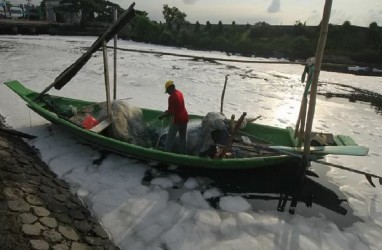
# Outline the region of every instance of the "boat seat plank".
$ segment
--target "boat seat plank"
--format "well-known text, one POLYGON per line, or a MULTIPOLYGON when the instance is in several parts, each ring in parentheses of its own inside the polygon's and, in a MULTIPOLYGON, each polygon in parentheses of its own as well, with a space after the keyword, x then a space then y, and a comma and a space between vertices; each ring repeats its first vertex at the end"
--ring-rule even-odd
POLYGON ((104 120, 102 121, 98 124, 89 130, 96 133, 100 133, 101 132, 111 125, 111 121, 107 120, 104 120))
POLYGON ((80 113, 76 115, 69 118, 69 121, 81 127, 83 127, 82 124, 87 114, 88 113, 80 113))

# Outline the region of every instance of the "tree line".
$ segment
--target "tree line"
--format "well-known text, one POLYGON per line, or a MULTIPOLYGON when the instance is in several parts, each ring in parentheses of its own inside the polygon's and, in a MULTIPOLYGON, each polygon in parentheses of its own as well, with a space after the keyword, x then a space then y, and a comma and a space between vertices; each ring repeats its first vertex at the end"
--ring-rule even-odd
MULTIPOLYGON (((176 46, 200 50, 215 50, 233 54, 240 54, 246 56, 252 56, 286 58, 293 60, 303 60, 314 55, 320 32, 320 26, 309 26, 297 20, 294 25, 271 25, 265 22, 258 22, 254 24, 236 24, 233 20, 232 24, 224 24, 220 21, 215 24, 209 22, 203 23, 191 23, 186 20, 187 14, 181 11, 176 7, 171 7, 165 4, 162 11, 165 23, 150 20, 146 11, 137 11, 137 16, 126 30, 120 34, 121 38, 130 39, 137 41, 163 45, 176 46)), ((382 64, 382 29, 375 21, 367 27, 360 27, 352 25, 348 20, 341 25, 330 24, 326 45, 324 62, 343 63, 363 62, 369 64, 382 64)), ((60 7, 60 11, 82 11, 83 23, 96 20, 103 21, 112 21, 112 11, 116 7, 121 15, 124 10, 117 5, 106 0, 60 0, 64 4, 60 7), (97 17, 94 13, 98 13, 97 17)))
MULTIPOLYGON (((177 8, 164 5, 162 13, 166 23, 151 21, 144 12, 137 16, 125 37, 137 41, 203 50, 216 50, 228 53, 235 53, 248 56, 287 58, 291 60, 303 60, 315 54, 321 26, 309 26, 297 20, 294 25, 271 25, 265 22, 259 22, 254 24, 238 25, 234 21, 230 24, 223 24, 220 20, 217 24, 213 24, 208 21, 204 24, 198 22, 192 24, 186 20, 187 15, 177 8)), ((370 64, 382 64, 382 28, 378 26, 376 22, 371 23, 368 28, 364 27, 353 26, 348 20, 341 25, 330 24, 324 59, 327 62, 339 63, 364 62, 370 64)))

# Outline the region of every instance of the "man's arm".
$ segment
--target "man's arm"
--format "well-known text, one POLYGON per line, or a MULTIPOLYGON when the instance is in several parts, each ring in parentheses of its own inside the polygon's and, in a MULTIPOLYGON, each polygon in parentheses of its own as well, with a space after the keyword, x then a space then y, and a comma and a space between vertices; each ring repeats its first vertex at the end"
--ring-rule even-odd
POLYGON ((172 115, 172 113, 171 113, 167 110, 159 116, 158 117, 159 120, 162 120, 164 118, 172 115))

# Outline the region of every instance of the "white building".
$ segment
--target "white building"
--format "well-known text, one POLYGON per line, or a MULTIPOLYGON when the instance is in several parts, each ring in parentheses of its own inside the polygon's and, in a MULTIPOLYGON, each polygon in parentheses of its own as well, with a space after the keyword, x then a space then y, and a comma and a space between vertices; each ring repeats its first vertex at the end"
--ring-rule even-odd
POLYGON ((0 0, 0 2, 7 3, 8 3, 12 6, 16 6, 24 8, 27 8, 27 6, 31 6, 35 7, 40 5, 41 1, 31 0, 0 0))
MULTIPOLYGON (((19 10, 18 8, 21 8, 21 12, 21 17, 23 17, 24 19, 27 15, 27 11, 31 8, 34 8, 38 6, 39 6, 41 1, 31 0, 0 0, 0 8, 3 8, 6 14, 7 14, 10 16, 11 16, 12 10, 11 8, 19 10)), ((18 17, 20 17, 19 15, 20 15, 19 13, 17 13, 18 17)), ((14 16, 16 13, 13 12, 14 16)))

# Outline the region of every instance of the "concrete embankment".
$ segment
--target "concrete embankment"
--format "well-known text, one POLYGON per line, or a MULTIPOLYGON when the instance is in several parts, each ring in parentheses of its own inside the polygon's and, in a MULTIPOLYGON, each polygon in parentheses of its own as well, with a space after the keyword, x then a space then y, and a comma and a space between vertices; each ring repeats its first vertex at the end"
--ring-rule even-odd
MULTIPOLYGON (((0 129, 0 232, 0 249, 7 249, 69 249, 77 250, 84 249, 118 249, 111 240, 108 234, 97 220, 75 194, 71 193, 69 185, 64 181, 58 178, 39 157, 37 151, 31 147, 18 136, 0 129)), ((0 115, 0 127, 4 127, 3 123, 0 115)))
POLYGON ((0 19, 0 35, 3 34, 17 35, 15 34, 32 35, 44 34, 55 35, 67 35, 90 36, 98 36, 102 34, 106 31, 110 24, 101 24, 75 25, 63 23, 52 22, 42 21, 20 20, 4 19, 0 19))

